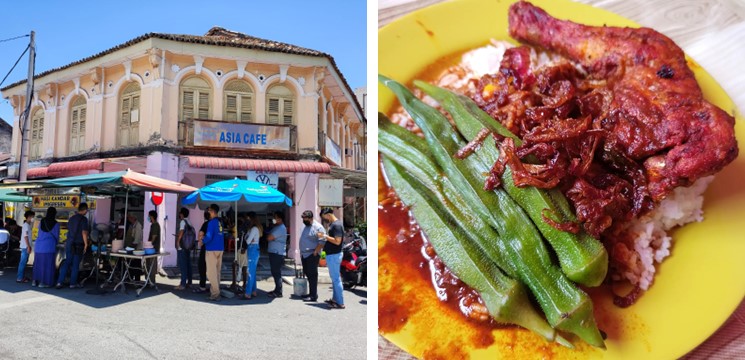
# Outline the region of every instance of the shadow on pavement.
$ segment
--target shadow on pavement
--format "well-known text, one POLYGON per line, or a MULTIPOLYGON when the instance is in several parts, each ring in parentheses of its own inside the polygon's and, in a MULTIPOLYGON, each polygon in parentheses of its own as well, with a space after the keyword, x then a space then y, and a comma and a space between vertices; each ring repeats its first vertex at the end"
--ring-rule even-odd
MULTIPOLYGON (((175 290, 176 285, 160 283, 163 278, 158 276, 156 280, 158 289, 151 287, 146 287, 138 297, 137 292, 138 287, 127 285, 124 290, 120 287, 116 292, 112 291, 115 284, 109 284, 103 287, 106 292, 102 294, 88 294, 87 291, 96 291, 95 280, 86 281, 83 288, 71 289, 66 285, 63 289, 32 287, 30 282, 26 283, 16 283, 15 278, 16 273, 15 269, 5 268, 3 273, 0 277, 0 291, 5 291, 12 294, 29 292, 54 296, 94 308, 101 309, 171 293, 181 299, 202 302, 209 304, 226 306, 270 304, 275 299, 268 297, 266 292, 259 290, 258 296, 251 300, 243 300, 236 296, 232 298, 222 297, 220 302, 214 302, 207 299, 209 293, 195 293, 190 290, 175 290)), ((221 288, 223 292, 228 291, 228 285, 223 284, 221 288)), ((99 281, 99 285, 104 283, 99 281)))
POLYGON ((366 287, 365 290, 362 290, 358 288, 353 288, 355 289, 345 290, 346 292, 350 292, 360 297, 366 298, 367 296, 367 291, 366 287))
POLYGON ((320 303, 308 303, 305 305, 312 307, 318 308, 324 310, 332 310, 329 306, 329 305, 322 302, 320 303))

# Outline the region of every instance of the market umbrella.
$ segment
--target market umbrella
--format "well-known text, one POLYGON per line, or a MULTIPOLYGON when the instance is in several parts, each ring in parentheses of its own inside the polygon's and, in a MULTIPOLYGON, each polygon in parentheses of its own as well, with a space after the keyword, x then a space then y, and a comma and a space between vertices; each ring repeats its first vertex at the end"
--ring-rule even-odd
MULTIPOLYGON (((92 174, 54 179, 47 180, 41 187, 70 187, 93 186, 97 188, 97 191, 110 192, 116 192, 118 188, 124 187, 126 190, 125 200, 124 227, 124 232, 126 235, 127 227, 128 197, 130 191, 155 191, 177 193, 185 193, 197 190, 196 188, 177 182, 139 173, 128 169, 125 171, 92 174)), ((96 275, 96 282, 98 282, 98 272, 96 275)), ((100 247, 98 257, 100 258, 100 247)), ((98 271, 98 265, 95 270, 98 271)))
POLYGON ((201 208, 210 203, 234 203, 235 225, 236 226, 235 257, 233 263, 233 283, 232 287, 235 287, 235 281, 236 275, 238 235, 237 228, 237 222, 238 206, 244 204, 269 203, 284 203, 291 208, 293 203, 291 199, 276 189, 268 185, 256 181, 235 179, 218 182, 201 188, 185 197, 181 204, 188 205, 199 203, 201 208))
POLYGON ((288 206, 292 207, 292 200, 284 194, 270 186, 256 181, 235 179, 218 182, 198 189, 187 196, 182 200, 182 204, 189 205, 197 203, 204 204, 216 202, 243 204, 254 203, 280 203, 284 202, 288 206))
POLYGON ((33 198, 26 196, 22 195, 18 195, 16 190, 12 189, 0 189, 0 202, 16 202, 18 203, 31 202, 33 198))
MULTIPOLYGON (((16 190, 7 188, 9 189, 0 189, 0 202, 7 202, 24 203, 31 202, 33 198, 26 196, 17 194, 16 190)), ((3 215, 3 219, 5 216, 5 209, 4 205, 2 211, 3 215)), ((1 218, 0 221, 4 221, 1 218)))

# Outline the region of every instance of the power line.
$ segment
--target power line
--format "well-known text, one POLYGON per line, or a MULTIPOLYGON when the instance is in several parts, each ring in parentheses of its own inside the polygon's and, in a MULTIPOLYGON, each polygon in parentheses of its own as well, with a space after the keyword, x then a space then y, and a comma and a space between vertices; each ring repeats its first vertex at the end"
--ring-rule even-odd
POLYGON ((29 49, 30 47, 30 45, 26 47, 26 48, 19 58, 17 60, 13 66, 10 70, 0 82, 0 86, 1 86, 12 72, 19 62, 29 49))
POLYGON ((29 37, 30 35, 28 34, 24 34, 26 35, 17 36, 15 37, 2 40, 0 40, 0 43, 14 40, 19 39, 25 37, 29 37))

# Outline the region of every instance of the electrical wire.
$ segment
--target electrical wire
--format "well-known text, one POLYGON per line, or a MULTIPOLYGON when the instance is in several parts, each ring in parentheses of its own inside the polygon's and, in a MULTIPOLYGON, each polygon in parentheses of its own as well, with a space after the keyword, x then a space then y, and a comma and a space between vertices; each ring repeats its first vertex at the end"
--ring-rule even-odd
POLYGON ((2 40, 0 40, 0 43, 5 42, 6 42, 18 39, 25 37, 29 37, 31 35, 29 34, 24 34, 26 35, 17 36, 15 37, 2 40))
POLYGON ((23 53, 22 53, 13 66, 10 70, 0 82, 0 86, 2 86, 2 85, 15 68, 19 62, 28 51, 30 47, 30 46, 31 45, 27 46, 23 53))

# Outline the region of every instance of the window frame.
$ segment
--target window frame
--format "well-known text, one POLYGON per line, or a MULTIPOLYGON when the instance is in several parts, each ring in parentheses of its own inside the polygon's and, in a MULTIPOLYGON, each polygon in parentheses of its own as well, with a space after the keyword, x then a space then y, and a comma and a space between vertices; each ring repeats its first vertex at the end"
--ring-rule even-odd
POLYGON ((297 97, 294 91, 288 87, 280 84, 276 84, 266 90, 266 102, 265 123, 273 125, 297 125, 296 114, 297 103, 296 99, 297 97), (291 119, 289 123, 284 121, 286 116, 285 111, 285 104, 289 101, 291 105, 291 119), (271 91, 279 87, 289 90, 290 95, 282 94, 272 94, 271 91), (278 105, 276 114, 272 113, 270 104, 272 100, 277 100, 278 105), (276 115, 277 121, 275 122, 271 120, 273 115, 276 115))
POLYGON ((84 147, 85 141, 85 130, 81 130, 80 124, 83 124, 83 128, 87 127, 86 119, 87 115, 87 100, 81 96, 72 103, 70 110, 70 134, 68 148, 68 153, 72 155, 81 153, 85 151, 84 147), (77 125, 76 127, 75 112, 77 112, 77 125), (73 147, 73 140, 76 140, 76 147, 73 147))
POLYGON ((139 83, 132 81, 122 91, 119 97, 118 108, 117 134, 116 139, 117 147, 134 146, 139 144, 139 131, 140 117, 139 112, 141 104, 141 91, 142 87, 139 83), (124 129, 128 130, 128 135, 127 144, 122 143, 121 133, 124 129), (137 115, 138 119, 133 126, 132 117, 132 111, 137 109, 137 115), (125 110, 124 105, 125 100, 129 100, 129 109, 125 110), (129 120, 127 125, 124 124, 124 114, 128 115, 129 120), (132 105, 135 101, 137 98, 137 106, 135 107, 132 105), (133 134, 133 130, 136 130, 134 137, 133 134), (136 89, 132 86, 135 85, 136 89))
POLYGON ((255 100, 253 88, 248 82, 238 79, 233 79, 226 83, 226 84, 223 88, 223 116, 222 120, 227 122, 248 123, 252 122, 254 119, 255 107, 255 100), (229 112, 228 105, 228 96, 236 96, 236 108, 229 112), (250 91, 233 90, 231 85, 239 83, 245 86, 250 91), (249 111, 245 111, 244 107, 246 100, 248 103, 249 111), (229 113, 235 113, 235 119, 230 119, 229 113), (247 116, 243 117, 245 113, 247 116))

